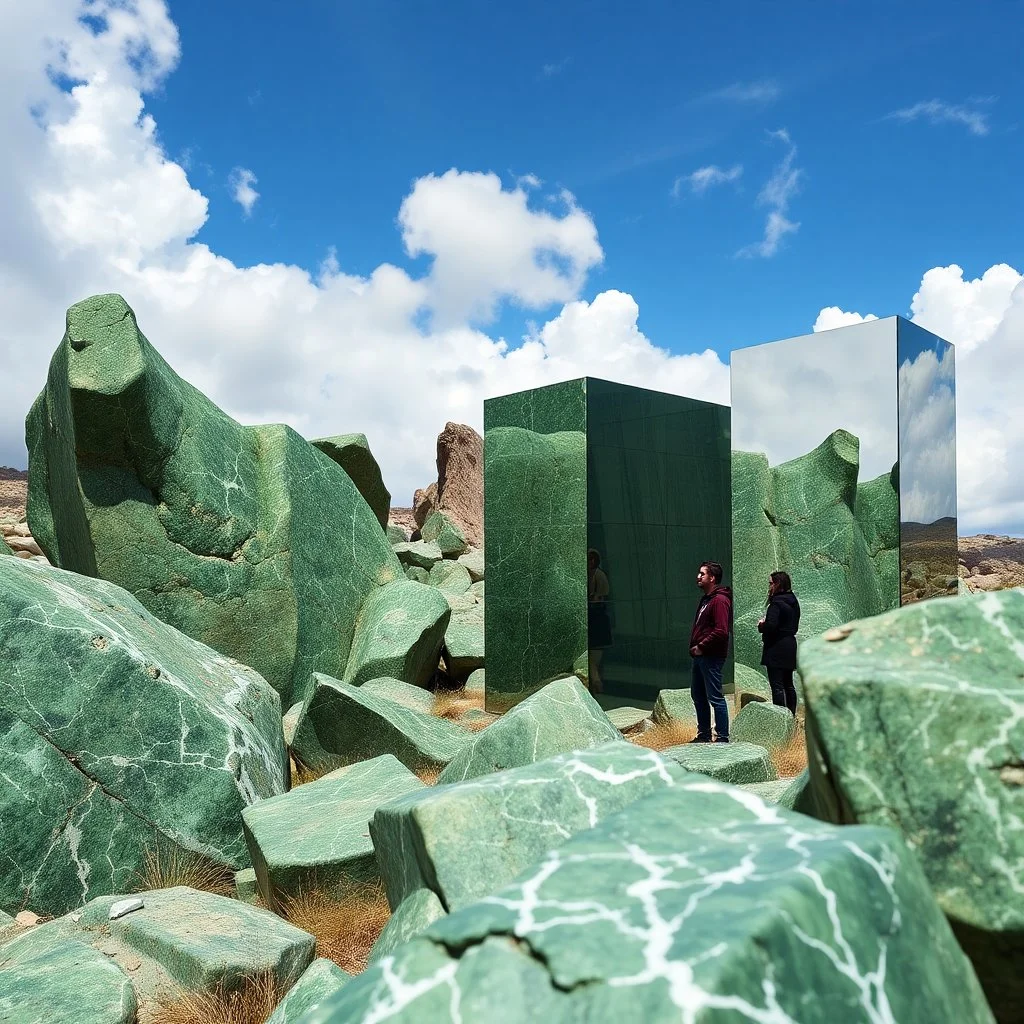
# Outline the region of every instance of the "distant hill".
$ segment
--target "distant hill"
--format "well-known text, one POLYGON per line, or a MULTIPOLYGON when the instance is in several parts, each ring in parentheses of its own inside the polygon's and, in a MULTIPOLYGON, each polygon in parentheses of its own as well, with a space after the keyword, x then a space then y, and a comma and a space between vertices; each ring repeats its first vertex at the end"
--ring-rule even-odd
POLYGON ((22 522, 25 517, 25 507, 27 499, 28 472, 7 467, 0 466, 0 517, 7 518, 14 518, 22 522))

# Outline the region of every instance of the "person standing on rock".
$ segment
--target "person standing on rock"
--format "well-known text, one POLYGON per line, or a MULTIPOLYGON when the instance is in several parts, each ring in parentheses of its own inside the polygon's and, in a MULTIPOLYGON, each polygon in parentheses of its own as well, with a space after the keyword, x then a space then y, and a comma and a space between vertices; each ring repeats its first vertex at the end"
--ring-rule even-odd
POLYGON ((711 742, 711 712, 714 711, 716 742, 729 742, 729 717, 727 703, 722 691, 722 673, 728 650, 732 619, 732 594, 730 588, 722 586, 723 568, 718 562, 708 561, 700 565, 696 581, 703 594, 697 608, 690 639, 690 653, 693 659, 691 693, 697 718, 698 732, 693 742, 711 742))
POLYGON ((794 683, 794 673, 797 662, 797 647, 796 636, 799 627, 800 605, 792 589, 791 579, 788 573, 776 570, 770 576, 765 616, 758 621, 758 628, 762 635, 763 649, 761 664, 766 668, 774 705, 786 706, 792 714, 796 716, 797 698, 794 683))

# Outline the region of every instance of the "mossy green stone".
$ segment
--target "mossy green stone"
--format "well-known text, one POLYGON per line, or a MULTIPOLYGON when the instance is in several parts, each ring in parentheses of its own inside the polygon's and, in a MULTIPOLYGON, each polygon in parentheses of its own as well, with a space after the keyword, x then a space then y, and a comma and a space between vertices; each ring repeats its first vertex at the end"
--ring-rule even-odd
POLYGON ((385 804, 375 814, 370 827, 390 905, 397 907, 420 888, 432 889, 450 912, 497 890, 579 831, 594 827, 600 820, 656 790, 673 785, 687 774, 676 764, 653 751, 628 743, 615 741, 452 785, 439 785, 385 804))
POLYGON ((550 683, 514 707, 493 724, 478 734, 455 757, 439 777, 439 783, 457 782, 505 769, 527 765, 562 753, 590 748, 610 740, 621 740, 620 734, 593 698, 573 676, 550 683))
POLYGON ((859 439, 845 430, 837 430, 807 454, 772 468, 761 453, 734 451, 732 459, 734 563, 734 639, 737 665, 758 666, 763 648, 756 623, 763 615, 768 575, 777 568, 789 572, 802 609, 800 637, 808 637, 854 618, 881 613, 899 602, 899 515, 895 472, 859 483, 859 439))
POLYGON ((742 742, 723 743, 690 743, 665 748, 661 753, 691 771, 707 775, 719 781, 736 784, 772 781, 777 775, 766 749, 755 744, 742 742))
POLYGON ((356 623, 353 641, 344 680, 356 686, 369 679, 387 676, 404 680, 417 685, 425 685, 436 669, 443 639, 450 620, 450 610, 443 597, 432 588, 407 579, 400 579, 375 590, 365 599, 356 623))
POLYGON ((669 689, 660 691, 656 700, 651 716, 652 721, 657 725, 665 725, 675 721, 696 723, 696 714, 690 690, 682 689, 669 689))
POLYGON ((451 594, 463 594, 468 591, 472 583, 468 569, 458 561, 442 560, 434 564, 430 571, 429 578, 429 583, 433 586, 451 594))
MULTIPOLYGON (((551 680, 573 673, 574 662, 587 650, 586 554, 587 536, 587 472, 585 422, 581 417, 579 429, 546 434, 519 427, 492 427, 485 432, 485 513, 487 518, 486 569, 490 590, 486 610, 488 642, 488 710, 501 713, 551 680)), ((582 396, 583 381, 575 382, 582 396)))
POLYGON ((371 693, 418 712, 430 715, 434 700, 433 692, 420 686, 413 685, 394 678, 382 677, 364 682, 361 686, 363 693, 371 693))
POLYGON ((78 1024, 136 1024, 138 1004, 133 986, 126 973, 104 953, 74 939, 54 935, 51 941, 39 942, 37 936, 26 933, 0 947, 0 1020, 8 1024, 59 1024, 63 1022, 78 1024))
POLYGON ((0 560, 0 772, 7 781, 0 791, 0 907, 13 912, 27 905, 39 913, 59 915, 100 894, 123 891, 135 883, 149 853, 198 856, 235 870, 249 864, 239 821, 243 806, 286 789, 286 761, 279 696, 255 671, 222 656, 155 618, 135 598, 114 584, 19 559, 0 560))
POLYGON ((937 899, 971 959, 997 1017, 1010 1021, 1024 1004, 1024 900, 1024 830, 1019 826, 1024 810, 1024 590, 1007 590, 972 597, 920 602, 886 614, 854 623, 846 639, 812 638, 801 647, 800 667, 805 689, 810 778, 817 811, 832 821, 886 824, 899 830, 920 860, 937 899))
POLYGON ((421 568, 429 572, 433 565, 443 558, 440 548, 434 542, 418 541, 395 544, 393 548, 395 554, 403 566, 421 568))
POLYGON ((468 569, 473 583, 483 582, 485 578, 485 558, 483 550, 473 548, 458 557, 458 561, 468 569))
POLYGON ((377 518, 382 528, 387 530, 391 496, 384 484, 379 466, 371 452, 366 436, 360 432, 312 440, 311 444, 341 466, 352 481, 377 518))
POLYGON ((990 1024, 993 1019, 972 971, 937 906, 915 858, 892 830, 867 827, 835 828, 766 804, 749 792, 692 775, 678 784, 638 801, 559 846, 495 894, 447 916, 373 966, 312 1013, 303 1024, 450 1022, 485 1024, 499 1015, 503 1024, 642 1021, 647 1024, 771 1021, 811 1024, 950 1021, 990 1024))
POLYGON ((318 771, 331 770, 386 754, 392 755, 413 771, 447 765, 467 743, 466 733, 453 723, 398 703, 376 692, 318 675, 314 678, 314 691, 305 706, 297 725, 292 750, 297 760, 307 767, 318 771))
POLYGON ((335 897, 343 896, 355 883, 377 879, 378 869, 367 825, 377 808, 384 802, 423 788, 423 784, 393 756, 385 755, 345 767, 245 810, 243 822, 260 892, 268 907, 276 911, 292 897, 311 891, 335 897))
POLYGON ((444 649, 444 656, 449 673, 456 679, 466 678, 470 673, 484 665, 485 657, 485 618, 484 607, 479 601, 473 605, 458 611, 454 611, 445 634, 444 649))
POLYGON ((400 946, 421 933, 431 924, 444 917, 447 913, 437 896, 432 890, 421 888, 407 895, 391 915, 371 950, 368 960, 371 964, 392 953, 400 946))
POLYGON ((772 702, 771 688, 763 671, 737 662, 735 666, 735 691, 740 697, 741 709, 748 701, 743 700, 744 694, 761 701, 772 702))
POLYGON ((468 546, 463 531, 440 510, 434 510, 424 522, 420 532, 423 540, 436 543, 446 558, 460 556, 466 551, 468 546))
POLYGON ((745 705, 731 722, 730 739, 734 742, 742 742, 758 745, 771 751, 784 746, 790 741, 795 730, 795 719, 789 710, 785 707, 762 701, 754 701, 745 705))
POLYGON ((28 518, 33 534, 54 565, 115 582, 136 596, 151 613, 221 653, 253 667, 281 694, 284 707, 304 697, 312 671, 344 677, 357 617, 367 596, 403 573, 377 518, 343 469, 285 425, 243 427, 175 373, 140 332, 131 309, 119 295, 99 295, 69 308, 65 335, 52 360, 46 385, 29 413, 26 426, 30 471, 28 518))
POLYGON ((405 570, 407 579, 423 584, 429 583, 429 572, 425 569, 416 565, 410 565, 405 570))
POLYGON ((404 543, 409 541, 409 532, 405 527, 389 522, 386 526, 386 535, 389 542, 393 545, 404 543))
POLYGON ((345 972, 332 961, 325 958, 320 958, 313 961, 288 992, 268 1019, 266 1024, 296 1024, 309 1011, 315 1009, 350 980, 352 976, 345 972))

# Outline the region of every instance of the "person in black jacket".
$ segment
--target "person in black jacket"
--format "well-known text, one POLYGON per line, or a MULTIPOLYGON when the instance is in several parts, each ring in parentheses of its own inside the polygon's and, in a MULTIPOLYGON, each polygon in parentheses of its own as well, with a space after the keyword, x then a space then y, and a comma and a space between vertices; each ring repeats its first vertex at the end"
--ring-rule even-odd
POLYGON ((766 614, 758 623, 758 629, 762 633, 763 649, 761 662, 766 668, 774 704, 787 707, 795 717, 797 707, 797 698, 793 678, 796 667, 797 649, 796 636, 799 626, 800 610, 799 602, 793 593, 790 575, 782 570, 770 574, 766 614))

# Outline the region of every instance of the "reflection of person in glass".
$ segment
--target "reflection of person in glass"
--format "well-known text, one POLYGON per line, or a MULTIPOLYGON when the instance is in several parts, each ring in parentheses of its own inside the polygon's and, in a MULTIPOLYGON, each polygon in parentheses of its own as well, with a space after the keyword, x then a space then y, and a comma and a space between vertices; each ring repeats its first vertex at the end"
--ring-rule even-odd
POLYGON ((791 579, 788 573, 776 570, 770 576, 765 616, 758 623, 758 629, 762 634, 763 650, 761 662, 766 668, 774 704, 787 707, 792 714, 796 715, 797 699, 793 677, 797 662, 797 645, 796 638, 800 617, 800 605, 792 589, 791 579))
POLYGON ((690 638, 690 653, 693 659, 691 693, 697 717, 698 733, 693 742, 711 742, 711 710, 714 709, 716 742, 729 742, 729 720, 727 703, 722 691, 722 672, 727 655, 732 616, 732 594, 730 588, 721 585, 723 570, 718 562, 701 563, 697 576, 697 584, 704 594, 698 606, 690 638))
POLYGON ((600 674, 600 666, 603 650, 611 645, 611 629, 607 603, 609 592, 608 577, 600 567, 600 553, 595 549, 589 549, 587 554, 588 558, 588 607, 589 687, 592 693, 602 692, 602 682, 600 674))

